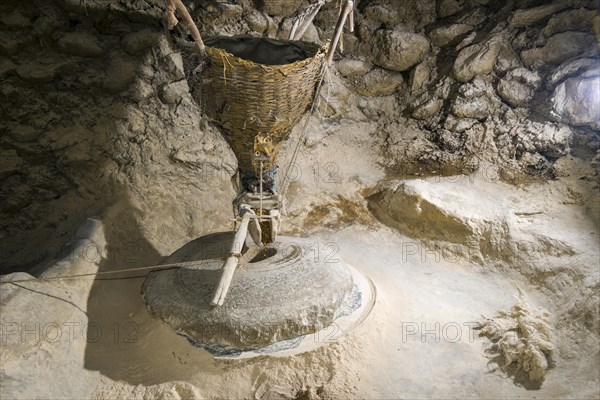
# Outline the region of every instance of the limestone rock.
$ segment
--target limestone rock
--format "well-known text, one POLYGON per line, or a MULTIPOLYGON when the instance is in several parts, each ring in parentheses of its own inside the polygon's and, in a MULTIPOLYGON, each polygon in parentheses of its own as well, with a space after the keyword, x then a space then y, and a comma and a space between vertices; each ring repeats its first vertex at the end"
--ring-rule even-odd
POLYGON ((518 141, 525 150, 530 153, 542 153, 547 157, 554 159, 567 155, 570 151, 570 145, 572 141, 573 131, 568 127, 560 124, 550 123, 528 122, 521 127, 518 131, 518 141))
POLYGON ((156 44, 158 41, 161 35, 159 32, 149 29, 145 29, 143 30, 127 34, 121 38, 121 45, 126 52, 133 55, 156 44))
MULTIPOLYGON (((406 0, 401 3, 396 1, 384 0, 371 0, 366 3, 363 10, 364 20, 372 24, 377 28, 383 25, 387 27, 399 26, 400 25, 413 32, 419 32, 426 26, 436 21, 436 6, 435 1, 413 0, 406 0)), ((363 8, 363 3, 359 7, 363 8)))
MULTIPOLYGON (((164 70, 169 73, 170 77, 174 80, 180 80, 184 78, 185 74, 182 55, 179 53, 175 53, 173 52, 168 54, 161 58, 161 65, 164 70)), ((149 75, 148 78, 152 78, 149 75)))
POLYGON ((471 31, 473 28, 472 26, 464 24, 452 24, 434 28, 428 35, 433 44, 439 47, 445 46, 449 44, 457 38, 471 31))
POLYGON ((253 10, 245 15, 244 18, 248 25, 251 30, 262 34, 262 33, 266 32, 269 26, 269 19, 263 14, 255 10, 253 10))
POLYGON ((173 104, 179 102, 189 91, 189 87, 187 81, 183 80, 175 82, 169 83, 165 83, 159 86, 159 97, 162 102, 166 104, 173 104))
POLYGON ((342 76, 347 77, 351 77, 363 75, 369 71, 373 68, 372 64, 364 60, 356 59, 344 58, 338 61, 337 61, 335 65, 337 70, 342 76))
POLYGON ((578 56, 592 55, 597 53, 597 43, 593 36, 587 33, 581 32, 573 32, 569 31, 556 34, 550 37, 544 46, 527 50, 521 51, 521 58, 524 64, 528 67, 538 68, 546 64, 555 65, 559 64, 571 58, 578 56))
POLYGON ((495 96, 490 80, 476 79, 473 82, 462 85, 459 89, 459 93, 452 106, 451 111, 455 116, 463 118, 470 118, 479 120, 483 120, 492 114, 499 107, 499 99, 495 96))
POLYGON ((274 16, 282 16, 286 17, 294 14, 298 10, 301 3, 300 2, 284 0, 260 0, 261 6, 262 11, 269 15, 274 16))
POLYGON ((369 2, 364 9, 364 14, 366 19, 389 25, 394 25, 398 24, 402 22, 402 16, 399 11, 398 7, 392 3, 379 0, 380 1, 369 2))
POLYGON ((463 132, 470 128, 478 122, 478 120, 469 118, 457 118, 450 114, 449 114, 446 119, 444 126, 449 131, 462 133, 463 132))
POLYGON ((354 86, 356 91, 363 96, 385 96, 390 95, 396 92, 404 82, 402 74, 378 68, 377 67, 356 80, 354 86))
POLYGON ((412 116, 417 119, 422 119, 422 120, 430 118, 436 114, 442 109, 443 105, 443 100, 436 98, 428 99, 423 101, 423 102, 419 104, 413 109, 412 116))
POLYGON ((455 14, 461 10, 461 6, 457 0, 439 0, 437 3, 437 13, 440 18, 444 18, 455 14))
POLYGON ((529 26, 562 10, 569 7, 569 3, 566 1, 555 1, 554 3, 528 9, 515 10, 509 19, 509 24, 514 27, 522 27, 529 26))
POLYGON ((453 74, 456 79, 462 82, 467 82, 474 78, 476 75, 485 74, 492 72, 501 47, 498 40, 492 39, 489 41, 472 45, 461 50, 454 63, 453 68, 453 74))
POLYGON ((65 33, 61 38, 59 38, 56 44, 59 51, 70 54, 86 57, 99 57, 105 54, 105 49, 100 44, 97 38, 89 33, 77 32, 65 33))
POLYGON ((540 83, 540 78, 538 74, 527 69, 523 68, 518 68, 509 72, 506 76, 502 78, 498 84, 497 89, 499 96, 512 106, 515 107, 523 106, 529 102, 540 83))
POLYGON ((552 17, 542 31, 544 35, 549 37, 557 33, 568 31, 573 31, 592 32, 593 28, 593 22, 594 18, 597 14, 595 10, 581 9, 575 10, 569 10, 552 16, 552 17))
POLYGON ((598 65, 599 60, 592 58, 580 58, 576 59, 567 61, 556 68, 554 72, 550 75, 549 80, 550 84, 554 86, 566 78, 578 74, 582 71, 590 69, 598 65))
POLYGON ((560 120, 571 125, 578 126, 587 126, 600 131, 600 76, 579 77, 569 78, 556 87, 552 100, 553 108, 553 112, 558 116, 560 120))
POLYGON ((424 87, 428 82, 430 80, 431 74, 430 66, 425 62, 419 64, 410 71, 409 80, 409 86, 411 93, 416 91, 424 87))
POLYGON ((423 60, 430 47, 429 41, 423 36, 419 34, 397 30, 387 30, 384 29, 376 31, 372 49, 372 53, 375 64, 384 68, 396 71, 405 71, 423 60))

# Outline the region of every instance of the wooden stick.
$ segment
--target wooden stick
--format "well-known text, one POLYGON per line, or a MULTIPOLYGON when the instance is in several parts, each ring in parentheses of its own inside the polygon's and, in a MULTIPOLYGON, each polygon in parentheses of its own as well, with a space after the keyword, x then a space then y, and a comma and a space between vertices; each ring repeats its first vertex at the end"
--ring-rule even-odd
POLYGON ((353 0, 346 0, 346 5, 341 13, 336 25, 333 38, 329 50, 327 57, 327 61, 330 65, 333 60, 333 57, 339 41, 342 33, 344 25, 349 14, 353 9, 353 0))
POLYGON ((168 7, 176 8, 178 10, 192 35, 196 44, 200 59, 202 62, 206 57, 206 50, 200 34, 198 29, 191 16, 186 8, 180 0, 167 0, 169 1, 168 5, 167 18, 170 18, 168 14, 173 12, 168 7))
POLYGON ((226 260, 222 270, 222 274, 214 293, 213 298, 210 304, 213 306, 222 306, 230 286, 236 267, 237 269, 242 248, 248 233, 248 226, 253 213, 252 210, 247 209, 243 216, 239 227, 234 236, 230 254, 226 260))
POLYGON ((324 3, 324 1, 321 1, 315 5, 315 9, 306 17, 302 23, 302 24, 298 29, 293 38, 293 40, 300 40, 314 19, 318 13, 320 9, 324 3))

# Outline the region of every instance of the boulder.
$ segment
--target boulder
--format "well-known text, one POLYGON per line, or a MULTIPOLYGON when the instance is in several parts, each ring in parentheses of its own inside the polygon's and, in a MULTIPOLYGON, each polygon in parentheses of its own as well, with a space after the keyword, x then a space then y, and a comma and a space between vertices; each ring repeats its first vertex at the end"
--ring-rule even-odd
POLYGON ((173 104, 178 102, 189 92, 189 88, 188 84, 186 80, 183 80, 175 82, 161 84, 158 89, 159 97, 162 102, 166 104, 173 104))
POLYGON ((421 63, 413 68, 410 72, 409 79, 409 83, 410 91, 414 92, 420 89, 425 86, 428 82, 431 76, 431 71, 429 65, 426 63, 421 63))
POLYGON ((468 118, 480 120, 486 119, 491 114, 499 107, 500 101, 494 94, 493 88, 490 80, 485 80, 477 78, 473 82, 462 85, 459 89, 457 97, 451 107, 451 112, 454 116, 462 118, 468 118))
MULTIPOLYGON (((90 398, 99 381, 100 373, 87 365, 86 350, 93 340, 100 340, 102 328, 108 328, 88 319, 88 303, 94 279, 63 280, 43 281, 23 272, 1 276, 3 282, 26 280, 26 282, 0 285, 0 323, 2 327, 2 339, 0 343, 2 387, 2 397, 14 399, 49 398, 90 398)), ((50 278, 59 276, 96 273, 101 262, 105 260, 107 245, 102 224, 97 220, 87 219, 79 228, 69 244, 60 253, 66 255, 41 274, 40 278, 50 278)))
POLYGON ((595 10, 581 9, 577 10, 569 10, 555 15, 550 19, 545 27, 542 31, 543 34, 549 37, 557 33, 569 31, 573 31, 592 32, 594 18, 597 14, 595 10))
POLYGON ((578 74, 582 71, 590 69, 598 65, 598 60, 593 58, 578 58, 580 59, 569 60, 562 64, 558 67, 556 69, 548 79, 550 84, 554 86, 566 78, 578 74))
POLYGON ((335 63, 335 65, 337 70, 342 76, 347 77, 351 77, 363 75, 369 71, 373 68, 372 64, 367 62, 363 60, 357 59, 344 58, 335 63))
POLYGON ((429 41, 422 35, 406 31, 381 29, 376 32, 373 40, 372 53, 375 64, 384 68, 396 71, 405 71, 422 61, 429 50, 430 46, 429 41))
POLYGON ((570 31, 556 34, 549 38, 544 46, 536 48, 525 50, 521 52, 521 58, 525 66, 537 69, 547 64, 553 65, 557 65, 576 56, 593 55, 597 52, 597 44, 595 38, 590 34, 582 32, 574 32, 570 31))
POLYGON ((271 16, 283 16, 285 17, 293 15, 299 8, 299 6, 303 3, 299 2, 286 0, 260 0, 261 10, 265 13, 271 16))
POLYGON ((459 37, 473 30, 472 26, 464 24, 452 24, 435 28, 429 32, 429 37, 433 44, 439 47, 445 46, 449 44, 459 37))
POLYGON ((532 8, 515 10, 509 19, 509 25, 517 28, 529 26, 534 24, 541 20, 569 7, 569 2, 565 1, 557 1, 553 3, 532 8))
POLYGON ((442 109, 443 105, 443 100, 436 98, 430 98, 432 99, 427 99, 422 102, 416 106, 413 110, 412 115, 415 119, 419 119, 424 120, 429 118, 435 115, 442 109))
POLYGON ((479 121, 475 119, 465 118, 457 118, 450 114, 449 113, 444 124, 444 128, 450 131, 455 132, 461 133, 467 130, 477 123, 479 121))
POLYGON ((567 79, 555 88, 552 100, 553 112, 563 122, 575 126, 588 126, 596 130, 600 130, 600 75, 593 76, 582 74, 581 76, 567 79))
POLYGON ((457 0, 439 0, 437 3, 437 11, 438 17, 443 18, 453 15, 460 11, 462 7, 457 0))
POLYGON ((518 107, 526 105, 532 98, 539 85, 541 80, 538 74, 525 68, 518 68, 511 71, 501 79, 497 86, 497 90, 500 97, 513 107, 518 107))
POLYGON ((385 96, 390 95, 396 92, 404 82, 403 76, 399 73, 393 72, 378 68, 375 68, 362 76, 355 81, 354 86, 356 90, 360 95, 372 97, 375 96, 385 96))
POLYGON ((139 31, 135 32, 124 35, 121 39, 121 45, 124 50, 129 54, 133 55, 156 44, 160 38, 161 34, 158 32, 151 29, 146 29, 139 31))
POLYGON ((72 32, 65 34, 59 38, 56 44, 57 48, 60 52, 86 57, 99 57, 105 54, 105 49, 100 44, 97 38, 91 34, 80 32, 72 32))
POLYGON ((486 42, 480 43, 469 46, 461 50, 454 63, 453 68, 453 75, 458 81, 467 82, 474 78, 476 75, 485 74, 492 72, 501 47, 499 40, 492 39, 486 42))

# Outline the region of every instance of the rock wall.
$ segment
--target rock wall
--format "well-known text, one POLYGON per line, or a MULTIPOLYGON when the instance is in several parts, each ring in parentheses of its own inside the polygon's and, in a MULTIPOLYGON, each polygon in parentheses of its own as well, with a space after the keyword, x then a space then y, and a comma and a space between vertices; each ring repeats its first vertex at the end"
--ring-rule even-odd
MULTIPOLYGON (((170 46, 160 24, 163 2, 54 0, 29 2, 5 1, 0 7, 0 72, 3 100, 0 144, 2 205, 0 223, 2 269, 26 270, 52 259, 85 217, 102 214, 113 203, 127 204, 127 238, 146 242, 160 254, 167 254, 196 235, 228 227, 229 203, 236 191, 230 181, 237 164, 220 133, 205 119, 190 92, 195 88, 180 47, 170 46)), ((457 173, 473 171, 485 162, 500 166, 503 179, 513 183, 530 176, 556 177, 555 161, 570 153, 587 158, 598 168, 599 124, 598 16, 592 0, 499 2, 480 0, 404 1, 356 0, 356 31, 343 33, 343 46, 330 73, 323 96, 318 123, 312 124, 306 144, 317 154, 330 154, 323 141, 332 126, 370 124, 369 137, 356 145, 378 153, 374 160, 396 177, 411 173, 457 173)), ((294 15, 310 3, 268 0, 185 1, 204 35, 245 33, 286 38, 294 15)), ((331 36, 338 13, 335 1, 327 3, 304 38, 324 44, 331 36)), ((188 35, 184 28, 178 28, 181 39, 188 35)))

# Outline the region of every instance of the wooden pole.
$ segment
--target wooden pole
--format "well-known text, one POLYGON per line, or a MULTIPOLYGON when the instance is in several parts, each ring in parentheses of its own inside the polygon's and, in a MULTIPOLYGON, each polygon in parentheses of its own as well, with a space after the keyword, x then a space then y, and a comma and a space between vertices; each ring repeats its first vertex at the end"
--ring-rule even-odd
POLYGON ((300 40, 308 28, 311 23, 318 13, 320 9, 324 3, 324 0, 320 0, 319 2, 315 4, 315 8, 314 9, 304 20, 293 36, 293 40, 300 40))
POLYGON ((171 29, 177 24, 177 20, 174 15, 174 10, 177 9, 191 33, 197 46, 198 53, 201 61, 203 61, 206 57, 206 50, 198 29, 187 9, 181 1, 182 0, 168 0, 167 7, 167 17, 166 15, 167 26, 171 29), (168 25, 173 24, 173 27, 168 25))
POLYGON ((353 10, 353 0, 346 0, 346 5, 341 13, 336 25, 333 38, 331 43, 327 57, 327 61, 330 65, 333 60, 333 57, 341 36, 342 34, 344 25, 348 16, 353 10))

